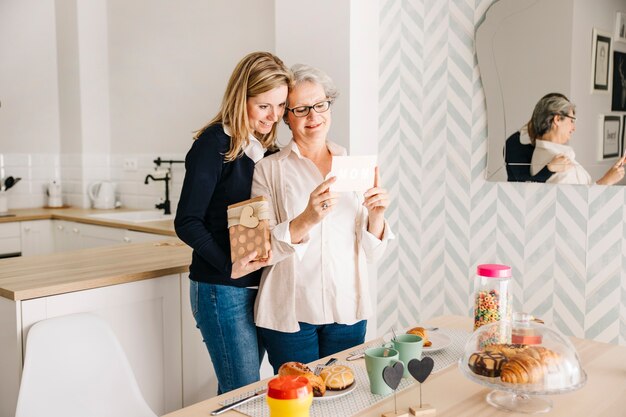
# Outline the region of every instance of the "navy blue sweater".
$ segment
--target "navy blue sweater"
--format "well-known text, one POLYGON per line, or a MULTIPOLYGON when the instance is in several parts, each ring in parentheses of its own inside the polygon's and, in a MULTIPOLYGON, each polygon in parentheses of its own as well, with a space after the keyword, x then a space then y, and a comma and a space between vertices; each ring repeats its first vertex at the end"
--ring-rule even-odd
POLYGON ((174 223, 177 236, 193 249, 192 262, 190 266, 190 279, 195 281, 240 287, 257 286, 260 280, 261 270, 256 271, 244 277, 237 279, 230 278, 232 268, 227 223, 227 206, 250 198, 251 188, 255 163, 245 154, 230 162, 225 162, 225 156, 230 146, 230 137, 224 133, 222 125, 215 125, 206 129, 198 139, 194 141, 185 159, 186 172, 174 223))

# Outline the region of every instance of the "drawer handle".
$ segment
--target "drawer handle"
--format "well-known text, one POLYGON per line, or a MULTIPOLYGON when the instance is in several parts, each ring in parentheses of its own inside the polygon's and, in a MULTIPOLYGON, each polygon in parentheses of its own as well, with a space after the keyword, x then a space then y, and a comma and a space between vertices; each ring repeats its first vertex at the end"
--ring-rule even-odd
POLYGON ((73 228, 73 232, 76 233, 80 232, 79 231, 77 228, 73 228))
POLYGON ((125 237, 123 238, 124 242, 131 242, 131 238, 129 237, 125 237))

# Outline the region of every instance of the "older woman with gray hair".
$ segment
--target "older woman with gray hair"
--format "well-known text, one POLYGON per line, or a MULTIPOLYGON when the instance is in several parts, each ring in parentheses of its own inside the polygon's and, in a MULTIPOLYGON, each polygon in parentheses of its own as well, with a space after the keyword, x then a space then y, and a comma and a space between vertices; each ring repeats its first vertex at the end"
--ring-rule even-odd
POLYGON ((392 234, 383 214, 390 203, 387 191, 379 186, 379 173, 376 167, 374 186, 364 193, 330 191, 336 177, 328 178, 332 165, 333 156, 346 155, 346 150, 327 139, 332 117, 331 105, 338 95, 331 78, 319 69, 305 65, 297 65, 292 68, 295 83, 288 94, 285 120, 294 138, 281 150, 256 164, 251 195, 262 195, 270 200, 273 264, 263 272, 255 307, 255 321, 275 373, 284 362, 295 361, 307 363, 362 343, 366 333, 366 320, 372 313, 367 275, 367 263, 375 260, 382 255, 392 234))
MULTIPOLYGON (((558 93, 552 93, 543 97, 536 105, 528 126, 528 133, 535 148, 533 154, 531 164, 531 175, 535 175, 547 165, 551 163, 557 167, 559 163, 553 163, 560 158, 560 164, 566 169, 560 169, 548 179, 546 183, 569 184, 592 184, 593 180, 589 174, 575 159, 576 155, 572 147, 567 144, 576 128, 575 105, 563 95, 558 93)), ((602 185, 611 185, 616 183, 624 177, 624 167, 625 157, 621 156, 596 183, 602 185)))

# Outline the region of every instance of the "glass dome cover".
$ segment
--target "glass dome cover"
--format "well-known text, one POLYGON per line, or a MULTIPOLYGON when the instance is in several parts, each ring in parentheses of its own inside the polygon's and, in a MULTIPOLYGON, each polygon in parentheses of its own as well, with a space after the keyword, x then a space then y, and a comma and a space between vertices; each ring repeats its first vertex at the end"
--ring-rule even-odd
POLYGON ((473 333, 466 344, 464 353, 459 362, 459 367, 462 373, 471 380, 497 390, 530 395, 542 395, 563 393, 579 389, 585 384, 587 377, 581 366, 576 350, 569 339, 539 322, 532 320, 532 316, 522 313, 514 313, 512 321, 500 321, 482 326, 473 333))

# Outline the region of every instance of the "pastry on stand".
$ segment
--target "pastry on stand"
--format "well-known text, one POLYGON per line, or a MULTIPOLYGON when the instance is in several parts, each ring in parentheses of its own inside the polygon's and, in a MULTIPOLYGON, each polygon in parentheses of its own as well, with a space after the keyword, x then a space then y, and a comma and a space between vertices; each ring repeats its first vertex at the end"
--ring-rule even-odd
POLYGON ((570 392, 581 388, 586 382, 587 376, 581 367, 577 352, 569 340, 558 332, 536 321, 529 314, 515 313, 512 321, 504 320, 479 327, 467 341, 463 357, 459 360, 459 369, 468 379, 494 389, 486 397, 487 402, 496 408, 519 413, 546 413, 552 409, 552 401, 546 396, 570 392), (486 344, 486 340, 496 340, 499 342, 486 344), (498 337, 489 338, 494 335, 498 337))

